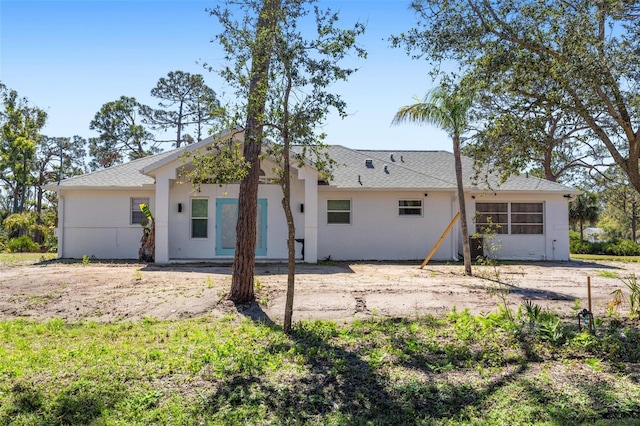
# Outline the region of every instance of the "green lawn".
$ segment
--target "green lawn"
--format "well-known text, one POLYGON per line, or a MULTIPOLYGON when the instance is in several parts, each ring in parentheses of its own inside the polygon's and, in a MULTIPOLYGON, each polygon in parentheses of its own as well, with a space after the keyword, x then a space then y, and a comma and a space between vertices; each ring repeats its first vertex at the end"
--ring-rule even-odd
POLYGON ((4 253, 0 252, 0 267, 28 265, 54 259, 57 257, 57 253, 4 253))
POLYGON ((22 320, 0 322, 0 425, 33 425, 93 424, 97 425, 174 424, 337 424, 407 425, 420 424, 640 424, 640 390, 640 333, 637 322, 619 321, 600 325, 597 336, 579 332, 573 322, 564 324, 552 313, 520 314, 514 322, 501 315, 476 316, 454 311, 445 318, 425 317, 416 320, 382 319, 341 326, 325 321, 299 323, 290 337, 277 326, 234 317, 162 322, 149 319, 134 323, 99 324, 91 323, 66 323, 59 319, 41 323, 22 320))
POLYGON ((632 263, 636 262, 640 262, 640 256, 620 256, 604 255, 582 254, 571 254, 570 256, 571 260, 596 261, 609 261, 628 262, 632 263))

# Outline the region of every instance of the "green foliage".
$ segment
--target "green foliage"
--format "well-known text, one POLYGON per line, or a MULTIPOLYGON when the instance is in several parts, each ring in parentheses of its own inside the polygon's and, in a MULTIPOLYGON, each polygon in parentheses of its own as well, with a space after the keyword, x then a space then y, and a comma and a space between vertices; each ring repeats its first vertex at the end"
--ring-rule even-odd
POLYGON ((27 235, 19 237, 10 239, 7 243, 7 248, 8 252, 13 253, 20 253, 37 252, 40 247, 37 243, 33 242, 31 238, 27 235))
POLYGON ((32 213, 15 213, 10 215, 3 220, 2 224, 5 230, 10 233, 21 233, 28 232, 32 230, 35 223, 35 215, 32 213))
POLYGON ((598 271, 597 277, 613 278, 617 278, 619 277, 617 272, 613 271, 610 271, 604 270, 602 271, 598 271))
POLYGON ((0 83, 0 99, 2 108, 0 112, 0 179, 8 189, 11 200, 11 213, 21 213, 25 210, 27 201, 26 194, 29 188, 33 183, 33 168, 36 158, 36 147, 41 137, 40 132, 46 123, 47 113, 39 108, 30 106, 28 99, 19 97, 15 90, 7 90, 5 86, 0 83))
POLYGON ((461 230, 463 245, 463 256, 466 275, 472 275, 467 219, 462 172, 461 147, 461 135, 468 131, 471 109, 476 95, 461 84, 451 87, 446 83, 442 83, 437 87, 431 90, 421 102, 418 98, 416 103, 402 107, 395 114, 392 123, 397 124, 408 122, 413 122, 423 124, 432 124, 448 132, 452 138, 455 170, 460 217, 461 230))
MULTIPOLYGON (((413 57, 428 60, 434 67, 434 74, 444 73, 443 69, 456 69, 453 73, 465 75, 490 103, 492 108, 478 110, 483 123, 498 130, 489 136, 485 149, 491 149, 500 156, 509 171, 523 172, 532 168, 531 158, 541 167, 543 160, 549 161, 555 171, 573 165, 598 168, 599 160, 613 159, 628 175, 631 186, 640 191, 637 142, 638 116, 637 65, 640 58, 640 37, 636 29, 640 22, 635 3, 618 0, 603 2, 542 2, 535 0, 517 0, 505 2, 483 2, 420 0, 410 3, 417 17, 414 27, 392 38, 392 43, 407 50, 413 57), (527 147, 541 143, 556 151, 554 156, 544 157, 544 151, 527 147), (511 132, 514 126, 501 126, 509 118, 517 125, 516 132, 511 132)), ((500 167, 500 163, 493 161, 487 165, 500 167)))
POLYGON ((597 196, 594 194, 585 192, 572 199, 569 203, 569 220, 571 225, 575 227, 577 226, 580 233, 580 239, 583 240, 583 230, 586 224, 592 224, 596 222, 600 214, 600 208, 597 196))
POLYGON ((175 146, 179 147, 185 143, 198 142, 206 135, 205 126, 220 124, 223 111, 214 91, 204 83, 204 77, 199 74, 192 74, 181 71, 170 71, 167 76, 159 79, 156 85, 151 91, 151 95, 159 99, 159 108, 154 110, 145 106, 144 113, 147 121, 155 130, 176 130, 175 146), (191 129, 195 132, 194 136, 182 132, 186 129, 191 129))
POLYGON ((570 253, 583 254, 609 255, 614 256, 636 256, 640 255, 640 244, 634 242, 629 240, 617 239, 610 242, 596 242, 582 241, 574 234, 570 234, 570 253))
POLYGON ((50 253, 4 253, 0 252, 0 267, 5 267, 22 266, 31 265, 39 262, 43 262, 54 259, 57 255, 50 253))
POLYGON ((123 96, 118 100, 105 103, 95 115, 90 124, 90 129, 99 133, 98 137, 89 139, 89 152, 92 158, 90 166, 93 171, 122 163, 124 159, 134 160, 158 152, 159 149, 153 139, 153 135, 147 130, 143 123, 144 107, 135 98, 123 96))
MULTIPOLYGON (((624 277, 620 279, 629 291, 628 299, 627 300, 629 307, 631 317, 636 318, 640 317, 640 285, 635 275, 629 275, 631 276, 624 277)), ((619 298, 622 299, 622 293, 619 293, 619 298)))
POLYGON ((638 225, 640 213, 640 193, 634 189, 625 173, 617 166, 611 166, 596 181, 600 193, 600 197, 604 203, 604 210, 598 223, 598 227, 603 228, 610 238, 620 237, 631 240, 636 240, 638 236, 638 225))
POLYGON ((181 177, 187 181, 191 182, 197 192, 203 184, 216 184, 220 185, 239 182, 247 176, 250 166, 243 156, 240 143, 233 140, 233 134, 227 139, 221 139, 210 144, 202 150, 188 151, 183 154, 183 161, 190 161, 194 168, 186 169, 181 173, 181 177))
POLYGON ((70 323, 59 319, 43 322, 20 320, 0 322, 0 375, 0 424, 293 424, 575 424, 620 423, 640 416, 640 396, 637 392, 637 372, 623 362, 638 362, 640 334, 636 327, 605 326, 600 337, 585 333, 565 334, 565 345, 559 345, 544 336, 554 336, 553 331, 520 333, 500 313, 475 316, 466 311, 453 312, 445 318, 392 319, 355 322, 339 326, 329 321, 299 322, 290 336, 270 325, 232 317, 174 321, 145 320, 112 324, 70 323))

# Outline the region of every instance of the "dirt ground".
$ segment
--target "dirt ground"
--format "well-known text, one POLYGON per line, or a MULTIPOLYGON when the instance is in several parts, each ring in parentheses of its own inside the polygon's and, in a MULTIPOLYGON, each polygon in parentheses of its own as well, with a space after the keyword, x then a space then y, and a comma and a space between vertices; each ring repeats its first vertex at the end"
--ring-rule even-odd
MULTIPOLYGON (((423 314, 441 315, 455 307, 459 309, 469 308, 473 313, 487 313, 496 310, 500 301, 493 291, 501 285, 509 289, 508 301, 514 309, 526 300, 574 316, 575 299, 579 299, 581 308, 587 308, 587 277, 591 277, 592 311, 596 317, 604 315, 615 289, 627 290, 620 278, 633 274, 640 275, 640 263, 630 263, 573 261, 511 264, 496 267, 474 266, 474 277, 464 277, 462 265, 430 264, 421 270, 418 263, 339 263, 328 265, 297 265, 294 319, 326 319, 342 321, 371 317, 412 317, 423 314)), ((231 267, 227 265, 176 265, 166 266, 131 263, 65 263, 51 261, 29 266, 0 267, 0 320, 18 318, 42 319, 61 318, 70 321, 85 320, 103 322, 129 320, 134 321, 146 317, 173 319, 211 315, 218 316, 239 312, 251 316, 265 315, 279 324, 283 318, 287 273, 285 264, 258 265, 256 271, 257 304, 236 307, 225 298, 231 283, 231 267)), ((621 312, 628 308, 622 305, 621 312)))

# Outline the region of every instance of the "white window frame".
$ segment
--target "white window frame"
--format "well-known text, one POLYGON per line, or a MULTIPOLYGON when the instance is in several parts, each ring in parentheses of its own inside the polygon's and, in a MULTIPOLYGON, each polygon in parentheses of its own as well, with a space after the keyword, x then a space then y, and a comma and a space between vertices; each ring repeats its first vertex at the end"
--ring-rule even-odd
POLYGON ((209 201, 209 197, 194 197, 190 199, 189 207, 190 211, 190 239, 209 239, 209 218, 210 214, 209 201), (202 200, 206 201, 207 209, 207 216, 194 216, 193 210, 193 202, 197 200, 202 200), (205 236, 194 236, 194 228, 193 226, 194 220, 201 220, 205 221, 206 225, 205 230, 205 236))
POLYGON ((352 199, 329 199, 326 204, 327 214, 326 218, 327 220, 327 225, 351 225, 353 221, 353 210, 352 199), (349 213, 349 222, 330 222, 330 213, 349 213), (333 201, 338 201, 342 202, 347 201, 349 202, 349 210, 339 209, 330 209, 329 204, 333 201))
POLYGON ((398 202, 398 216, 403 217, 423 217, 424 213, 424 203, 422 199, 399 199, 398 202), (402 203, 415 203, 419 203, 419 206, 406 205, 402 205, 402 203), (408 211, 413 211, 418 209, 419 213, 405 213, 408 211), (402 211, 405 211, 403 215, 402 211))
POLYGON ((146 221, 146 216, 142 212, 139 205, 143 203, 149 206, 150 201, 149 197, 130 197, 130 206, 129 213, 130 225, 141 225, 142 221, 146 221), (133 216, 137 213, 139 213, 140 220, 136 221, 133 216))

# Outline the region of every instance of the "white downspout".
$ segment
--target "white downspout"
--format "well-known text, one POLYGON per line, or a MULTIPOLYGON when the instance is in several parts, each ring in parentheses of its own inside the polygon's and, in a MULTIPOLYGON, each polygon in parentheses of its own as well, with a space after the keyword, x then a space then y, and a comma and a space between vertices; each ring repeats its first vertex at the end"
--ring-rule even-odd
MULTIPOLYGON (((458 252, 459 252, 458 248, 460 236, 460 221, 463 218, 460 218, 454 226, 453 231, 451 235, 452 249, 451 255, 453 261, 459 261, 458 252)), ((457 197, 454 191, 451 201, 451 213, 450 217, 453 218, 455 214, 459 211, 459 205, 460 204, 456 203, 457 197)))
POLYGON ((62 194, 62 190, 58 189, 58 197, 59 201, 58 210, 58 230, 57 234, 58 240, 58 251, 57 258, 59 259, 63 258, 64 248, 64 212, 65 208, 64 197, 62 194))

